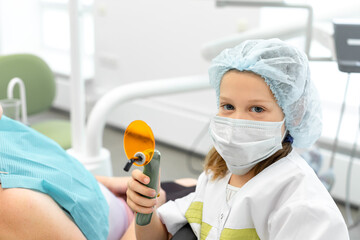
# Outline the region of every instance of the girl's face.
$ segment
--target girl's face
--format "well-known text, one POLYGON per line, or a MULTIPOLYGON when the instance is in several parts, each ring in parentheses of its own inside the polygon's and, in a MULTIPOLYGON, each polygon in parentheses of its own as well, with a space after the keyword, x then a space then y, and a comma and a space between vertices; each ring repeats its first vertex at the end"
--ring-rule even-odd
MULTIPOLYGON (((282 110, 277 103, 269 87, 265 82, 263 78, 256 74, 249 72, 240 72, 235 70, 231 70, 224 75, 220 87, 220 96, 219 100, 220 104, 218 116, 237 119, 278 122, 282 121, 284 117, 282 110)), ((285 130, 284 125, 282 128, 283 134, 285 130)))

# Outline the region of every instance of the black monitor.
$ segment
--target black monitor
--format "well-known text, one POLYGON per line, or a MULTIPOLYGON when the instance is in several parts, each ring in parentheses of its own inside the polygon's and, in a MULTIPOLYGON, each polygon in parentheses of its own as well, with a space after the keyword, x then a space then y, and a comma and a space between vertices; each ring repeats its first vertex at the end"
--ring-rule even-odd
POLYGON ((353 73, 355 72, 360 73, 360 19, 339 19, 333 21, 334 31, 334 37, 336 53, 337 57, 338 67, 340 71, 349 73, 353 73))

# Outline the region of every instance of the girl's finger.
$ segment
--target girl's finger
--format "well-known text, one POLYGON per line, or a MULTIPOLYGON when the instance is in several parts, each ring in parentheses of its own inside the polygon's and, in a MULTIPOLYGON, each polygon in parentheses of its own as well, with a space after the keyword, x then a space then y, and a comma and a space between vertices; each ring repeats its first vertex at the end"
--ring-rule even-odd
POLYGON ((142 196, 130 190, 127 193, 127 202, 129 206, 133 211, 147 214, 153 212, 154 206, 155 206, 157 202, 156 199, 149 199, 142 196))
POLYGON ((138 181, 144 184, 148 184, 150 182, 150 178, 138 169, 134 169, 136 170, 132 171, 132 177, 138 181))
POLYGON ((127 194, 127 198, 129 199, 138 205, 144 207, 152 207, 156 205, 157 201, 155 198, 152 198, 150 199, 140 195, 137 193, 130 190, 127 194))
POLYGON ((156 196, 156 192, 155 190, 144 185, 136 180, 133 179, 128 182, 128 190, 130 189, 132 191, 137 193, 148 197, 153 198, 156 196))

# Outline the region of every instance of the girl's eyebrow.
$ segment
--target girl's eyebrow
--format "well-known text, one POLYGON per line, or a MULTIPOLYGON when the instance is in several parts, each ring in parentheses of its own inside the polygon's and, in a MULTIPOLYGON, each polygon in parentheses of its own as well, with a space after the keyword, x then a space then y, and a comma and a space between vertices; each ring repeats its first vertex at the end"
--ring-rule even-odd
MULTIPOLYGON (((274 100, 270 99, 272 100, 266 99, 249 99, 248 102, 255 103, 274 103, 274 100)), ((233 99, 226 97, 220 96, 219 99, 225 101, 233 101, 233 99)))
POLYGON ((220 95, 219 99, 227 101, 231 101, 233 99, 225 97, 221 96, 220 95))
POLYGON ((275 102, 271 100, 259 99, 252 99, 254 100, 249 100, 249 102, 254 103, 273 103, 275 102))

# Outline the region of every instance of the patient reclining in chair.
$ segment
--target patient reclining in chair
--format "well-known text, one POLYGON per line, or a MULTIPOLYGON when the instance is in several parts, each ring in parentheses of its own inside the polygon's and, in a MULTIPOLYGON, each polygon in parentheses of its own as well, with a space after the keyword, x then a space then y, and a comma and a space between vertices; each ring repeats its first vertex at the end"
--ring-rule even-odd
MULTIPOLYGON (((125 233, 133 218, 133 213, 122 198, 116 196, 126 192, 128 177, 114 178, 98 177, 98 181, 80 162, 69 155, 56 143, 32 129, 20 123, 2 115, 2 109, 0 105, 0 239, 94 239, 120 239, 125 233)), ((162 204, 167 196, 163 190, 157 204, 162 204)), ((126 239, 135 239, 135 234, 126 234, 126 239)))
MULTIPOLYGON (((132 214, 124 201, 116 197, 105 187, 96 181, 92 174, 86 170, 80 162, 70 156, 56 143, 32 129, 3 115, 0 121, 0 209, 1 214, 0 223, 0 239, 106 239, 109 235, 109 239, 119 239, 128 227, 132 214)), ((0 117, 3 113, 1 108, 0 117)))

